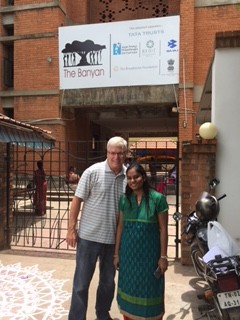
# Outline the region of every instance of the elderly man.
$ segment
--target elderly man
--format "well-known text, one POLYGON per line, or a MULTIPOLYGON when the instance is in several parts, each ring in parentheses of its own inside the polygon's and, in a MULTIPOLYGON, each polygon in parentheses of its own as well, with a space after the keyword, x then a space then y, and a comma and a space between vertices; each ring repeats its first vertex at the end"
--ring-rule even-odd
POLYGON ((75 247, 77 244, 76 266, 74 278, 71 305, 69 313, 69 320, 86 320, 89 287, 96 267, 97 260, 99 259, 99 282, 96 297, 96 312, 97 320, 110 320, 111 318, 109 313, 114 295, 115 285, 114 279, 115 275, 115 269, 113 263, 113 258, 118 207, 118 202, 121 194, 125 193, 125 173, 126 169, 124 163, 127 150, 127 142, 121 137, 112 137, 107 144, 107 159, 91 166, 84 171, 79 182, 73 199, 71 204, 69 225, 66 240, 69 245, 75 247), (76 229, 77 220, 82 202, 83 204, 78 232, 76 229))

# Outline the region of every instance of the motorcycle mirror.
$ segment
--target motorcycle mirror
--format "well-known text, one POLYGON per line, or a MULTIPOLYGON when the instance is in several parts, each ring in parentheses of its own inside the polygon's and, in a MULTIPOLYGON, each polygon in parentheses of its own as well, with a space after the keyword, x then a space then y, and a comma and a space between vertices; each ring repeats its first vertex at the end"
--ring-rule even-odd
POLYGON ((215 188, 220 182, 220 180, 216 178, 213 178, 209 183, 209 187, 211 190, 215 188))
POLYGON ((176 221, 180 221, 182 217, 182 214, 179 212, 175 212, 173 215, 173 219, 176 221))

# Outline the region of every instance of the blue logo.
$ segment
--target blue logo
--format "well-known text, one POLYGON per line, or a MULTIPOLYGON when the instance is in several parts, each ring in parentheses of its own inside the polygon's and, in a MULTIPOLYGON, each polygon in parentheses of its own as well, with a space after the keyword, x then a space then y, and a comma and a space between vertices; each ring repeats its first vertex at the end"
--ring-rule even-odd
POLYGON ((168 47, 172 49, 176 47, 177 45, 177 41, 173 39, 172 38, 169 42, 168 40, 168 47))
POLYGON ((113 44, 113 55, 121 55, 122 51, 121 43, 117 43, 113 44))

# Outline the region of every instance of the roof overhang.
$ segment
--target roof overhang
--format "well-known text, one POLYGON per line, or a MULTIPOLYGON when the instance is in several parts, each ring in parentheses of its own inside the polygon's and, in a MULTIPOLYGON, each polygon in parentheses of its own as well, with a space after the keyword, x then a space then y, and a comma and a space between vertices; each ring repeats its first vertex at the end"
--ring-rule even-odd
POLYGON ((16 144, 25 146, 29 148, 42 149, 48 149, 54 146, 55 138, 51 136, 51 132, 19 121, 15 120, 4 115, 0 113, 0 142, 16 144))
POLYGON ((212 72, 213 58, 212 60, 209 67, 206 80, 205 83, 200 101, 199 108, 197 114, 196 121, 197 119, 197 124, 201 124, 205 122, 211 122, 211 118, 212 98, 212 72))
MULTIPOLYGON (((211 122, 212 97, 212 69, 213 65, 214 57, 213 57, 210 64, 207 75, 203 91, 200 102, 199 107, 196 118, 197 124, 201 124, 205 122, 211 122)), ((227 48, 233 48, 240 47, 240 30, 236 30, 234 31, 217 32, 215 38, 215 51, 216 49, 227 48)))

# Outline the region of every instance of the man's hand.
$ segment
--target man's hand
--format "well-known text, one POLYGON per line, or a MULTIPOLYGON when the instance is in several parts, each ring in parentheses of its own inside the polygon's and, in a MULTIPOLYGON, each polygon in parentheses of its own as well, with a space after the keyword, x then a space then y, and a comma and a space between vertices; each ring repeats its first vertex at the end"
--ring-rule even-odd
POLYGON ((77 243, 78 238, 77 229, 76 231, 77 220, 79 213, 82 200, 83 199, 77 198, 79 197, 74 196, 71 203, 70 212, 69 225, 66 237, 66 240, 67 244, 75 248, 77 243))
POLYGON ((67 232, 66 239, 67 244, 70 245, 70 246, 75 248, 77 243, 78 238, 77 231, 74 227, 74 230, 73 228, 69 228, 67 232))

